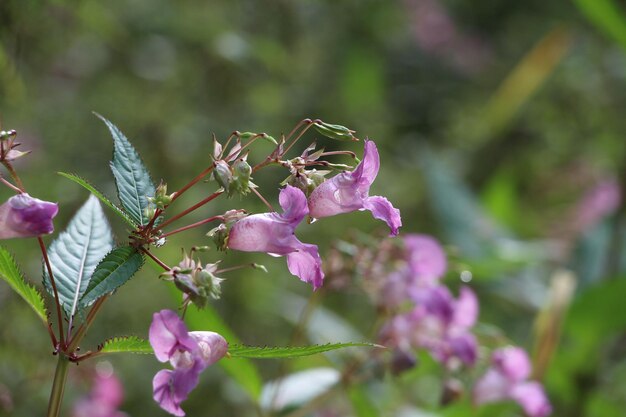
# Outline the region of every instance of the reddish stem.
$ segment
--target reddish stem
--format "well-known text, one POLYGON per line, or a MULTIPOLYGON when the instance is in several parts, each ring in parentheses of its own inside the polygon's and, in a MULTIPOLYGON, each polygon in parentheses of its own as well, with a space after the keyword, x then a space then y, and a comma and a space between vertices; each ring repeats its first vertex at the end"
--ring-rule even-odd
POLYGON ((214 216, 194 223, 174 230, 163 234, 159 236, 158 235, 158 239, 162 238, 191 229, 210 222, 217 220, 223 219, 223 216, 214 216))
MULTIPOLYGON (((58 293, 55 281, 53 275, 46 248, 42 238, 39 235, 37 238, 44 260, 48 273, 53 291, 55 301, 57 316, 61 348, 63 351, 65 347, 65 340, 64 336, 62 315, 58 293)), ((55 345, 55 350, 57 347, 55 345)))
POLYGON ((23 192, 23 190, 19 189, 19 188, 12 184, 3 177, 0 174, 0 182, 1 182, 18 194, 24 193, 23 192))
POLYGON ((215 166, 211 165, 204 170, 193 179, 186 185, 174 194, 170 203, 170 204, 173 202, 185 192, 194 185, 201 180, 209 173, 213 170, 214 167, 215 166))
POLYGON ((141 251, 152 259, 160 266, 164 269, 164 270, 169 271, 172 269, 169 267, 158 258, 149 251, 142 247, 143 248, 140 248, 141 251))
POLYGON ((270 211, 275 212, 275 211, 271 204, 254 188, 251 188, 252 190, 257 196, 270 210, 270 211))
POLYGON ((159 230, 162 229, 173 222, 179 219, 197 209, 206 204, 220 195, 224 192, 223 190, 219 191, 219 190, 206 198, 189 208, 160 224, 155 230, 159 230))

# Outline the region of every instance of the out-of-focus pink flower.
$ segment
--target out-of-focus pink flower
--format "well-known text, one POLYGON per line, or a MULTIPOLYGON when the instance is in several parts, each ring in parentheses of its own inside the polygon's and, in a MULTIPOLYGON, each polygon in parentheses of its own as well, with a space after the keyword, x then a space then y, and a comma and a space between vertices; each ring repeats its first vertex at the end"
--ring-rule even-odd
POLYGON ((313 218, 321 218, 359 210, 370 210, 374 218, 385 221, 389 227, 391 236, 396 236, 402 224, 399 210, 395 208, 385 197, 377 196, 369 196, 369 189, 377 175, 380 164, 379 156, 376 146, 373 141, 366 140, 363 158, 357 167, 351 172, 345 172, 337 175, 319 185, 311 194, 308 202, 310 214, 313 218))
POLYGON ((288 185, 280 191, 279 201, 284 213, 280 214, 275 212, 252 215, 237 221, 232 227, 229 234, 227 246, 232 249, 251 252, 265 252, 274 256, 286 256, 289 271, 303 281, 311 284, 315 290, 322 285, 324 275, 321 268, 321 261, 317 245, 304 243, 295 236, 295 229, 309 212, 306 197, 300 189, 288 185))
POLYGON ((122 412, 117 409, 121 404, 123 400, 123 388, 121 382, 117 379, 113 373, 105 374, 98 373, 95 377, 91 393, 87 397, 82 399, 75 403, 72 413, 72 417, 127 417, 126 413, 122 412))
POLYGON ((551 406, 540 383, 527 380, 531 372, 531 364, 525 351, 518 347, 511 346, 493 351, 491 366, 484 375, 477 382, 473 391, 473 397, 476 404, 481 404, 509 400, 516 401, 524 410, 529 417, 545 417, 551 413, 551 406))
POLYGON ((578 205, 576 214, 575 223, 581 232, 593 226, 605 217, 613 213, 619 206, 622 198, 619 183, 613 179, 609 179, 601 182, 585 194, 578 205))
POLYGON ((436 239, 428 235, 414 234, 403 235, 404 244, 407 254, 407 261, 413 274, 417 279, 434 282, 440 278, 445 274, 447 267, 446 255, 443 249, 436 239))
POLYGON ((382 337, 383 341, 406 351, 412 348, 426 348, 437 361, 447 364, 453 358, 457 358, 467 365, 472 365, 476 359, 477 343, 470 330, 476 321, 478 314, 478 302, 472 290, 468 287, 462 287, 459 297, 456 301, 447 288, 442 286, 437 286, 419 291, 415 308, 408 313, 395 316, 382 330, 382 337))
POLYGON ((25 193, 22 193, 12 197, 6 202, 0 206, 0 239, 32 237, 52 233, 54 229, 52 220, 58 212, 58 204, 44 201, 34 198, 25 193))
POLYGON ((154 314, 149 333, 149 339, 158 360, 162 362, 169 361, 174 370, 160 370, 153 379, 153 396, 155 401, 166 411, 176 416, 184 416, 185 413, 180 406, 192 390, 197 386, 200 374, 205 368, 219 360, 226 354, 228 345, 225 339, 219 334, 212 332, 188 332, 187 327, 174 311, 168 310, 163 310, 154 314))

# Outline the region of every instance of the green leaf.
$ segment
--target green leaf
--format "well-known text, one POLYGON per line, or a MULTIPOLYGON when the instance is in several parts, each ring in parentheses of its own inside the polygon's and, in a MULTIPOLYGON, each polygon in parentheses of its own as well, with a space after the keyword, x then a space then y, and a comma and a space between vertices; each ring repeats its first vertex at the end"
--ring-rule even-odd
POLYGON ((379 413, 371 398, 365 390, 363 385, 357 384, 353 384, 348 389, 348 394, 354 413, 357 417, 378 417, 379 413))
MULTIPOLYGON (((240 356, 237 360, 221 360, 218 363, 233 379, 240 387, 248 393, 253 400, 258 401, 261 394, 263 383, 259 371, 253 362, 240 356)), ((191 330, 208 330, 216 332, 220 334, 228 341, 231 346, 240 343, 238 338, 230 328, 217 313, 211 305, 207 305, 204 309, 200 310, 194 306, 187 309, 185 320, 191 330)), ((175 295, 179 301, 182 294, 173 287, 175 295)))
POLYGON ((154 353, 149 341, 140 338, 135 336, 124 336, 120 337, 116 337, 106 340, 98 349, 100 353, 127 353, 148 354, 152 354, 154 353))
POLYGON ((370 343, 358 343, 351 342, 347 343, 330 343, 322 345, 316 345, 292 347, 267 347, 247 346, 237 345, 229 347, 229 352, 232 358, 238 357, 264 359, 285 358, 293 358, 313 355, 326 352, 349 347, 377 347, 382 348, 383 346, 370 343))
POLYGON ((150 220, 145 213, 145 209, 153 206, 148 202, 148 197, 154 197, 155 193, 155 186, 139 155, 121 131, 113 124, 102 116, 95 114, 108 126, 114 141, 114 151, 112 160, 110 166, 116 181, 119 198, 123 206, 129 214, 133 221, 141 225, 146 225, 150 220))
POLYGON ((87 307, 99 298, 112 292, 125 283, 141 268, 144 262, 143 255, 138 252, 135 248, 128 246, 114 248, 97 266, 92 276, 86 291, 80 301, 83 308, 87 307))
POLYGON ((588 20, 595 25, 603 32, 611 37, 616 41, 624 48, 626 48, 626 17, 619 5, 619 3, 613 0, 575 0, 575 3, 588 20))
POLYGON ((43 322, 47 324, 47 313, 43 298, 37 289, 26 282, 15 261, 9 252, 1 246, 0 249, 0 278, 6 281, 13 290, 25 300, 42 320, 43 322))
POLYGON ((113 203, 103 194, 87 181, 77 175, 63 172, 58 172, 56 173, 80 185, 89 191, 97 197, 100 201, 113 210, 113 212, 122 218, 130 225, 135 228, 139 225, 131 219, 123 210, 113 203))
MULTIPOLYGON (((53 242, 48 250, 48 255, 58 292, 60 302, 66 313, 70 318, 74 315, 79 307, 80 301, 88 287, 91 276, 99 263, 113 247, 113 242, 111 230, 97 198, 91 195, 87 201, 79 210, 73 218, 65 231, 53 242)), ((52 295, 52 289, 49 281, 48 272, 44 268, 44 285, 52 295)))

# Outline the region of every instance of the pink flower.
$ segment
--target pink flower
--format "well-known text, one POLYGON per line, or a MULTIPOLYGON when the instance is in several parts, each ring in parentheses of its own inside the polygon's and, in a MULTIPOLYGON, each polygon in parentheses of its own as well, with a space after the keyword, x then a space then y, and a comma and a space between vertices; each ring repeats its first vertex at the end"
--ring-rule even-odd
POLYGON ((407 260, 412 273, 416 279, 434 283, 445 274, 447 267, 446 255, 443 249, 437 240, 430 236, 419 234, 408 234, 403 237, 407 260))
POLYGON ((363 159, 353 171, 339 174, 321 184, 311 193, 308 203, 310 214, 313 218, 319 218, 331 216, 338 214, 351 212, 357 210, 370 210, 374 218, 385 221, 390 228, 390 235, 395 236, 402 224, 399 210, 393 207, 391 203, 385 198, 380 196, 369 196, 369 189, 377 175, 380 164, 378 151, 373 141, 366 140, 363 159))
POLYGON ((275 212, 252 215, 237 221, 232 227, 229 234, 227 246, 232 249, 250 252, 265 252, 274 256, 286 256, 289 271, 305 282, 311 283, 315 290, 322 285, 324 275, 321 269, 321 259, 319 255, 317 245, 303 243, 294 235, 295 229, 308 213, 306 195, 299 189, 288 185, 280 191, 279 201, 284 213, 280 214, 275 212))
POLYGON ((492 355, 492 364, 483 377, 478 380, 473 391, 474 401, 479 404, 501 401, 510 399, 517 402, 529 417, 545 417, 551 413, 551 406, 540 383, 527 380, 531 372, 531 364, 525 351, 518 347, 511 346, 494 351, 492 355))
POLYGON ((87 397, 77 401, 73 408, 72 417, 127 417, 127 414, 122 412, 117 409, 121 404, 123 399, 123 388, 120 382, 113 373, 107 375, 101 374, 97 374, 95 378, 91 393, 87 397))
POLYGON ((158 371, 153 380, 153 397, 162 409, 176 416, 184 416, 185 412, 181 409, 180 405, 198 384, 199 375, 205 368, 221 359, 226 354, 228 345, 225 339, 217 333, 211 332, 189 332, 183 322, 173 310, 163 310, 154 314, 149 333, 149 339, 158 360, 162 362, 170 362, 174 369, 158 371))
POLYGON ((458 299, 454 299, 448 288, 441 286, 421 290, 414 299, 416 307, 408 313, 395 316, 382 330, 383 341, 405 351, 415 348, 427 349, 437 361, 448 364, 452 358, 457 358, 467 365, 472 365, 476 359, 477 344, 473 335, 470 331, 477 319, 478 313, 478 303, 475 295, 469 287, 462 287, 458 299))
POLYGON ((31 237, 52 233, 54 229, 52 220, 56 215, 58 211, 58 204, 44 201, 31 197, 26 192, 12 197, 6 202, 0 206, 0 239, 31 237))

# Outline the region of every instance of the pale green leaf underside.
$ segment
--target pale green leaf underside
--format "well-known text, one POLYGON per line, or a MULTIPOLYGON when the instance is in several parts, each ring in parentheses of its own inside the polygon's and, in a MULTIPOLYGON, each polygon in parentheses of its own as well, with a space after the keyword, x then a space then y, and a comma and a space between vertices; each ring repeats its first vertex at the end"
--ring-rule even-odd
POLYGON ((148 341, 135 336, 124 336, 122 337, 116 337, 106 340, 99 349, 99 353, 126 353, 149 354, 153 354, 153 349, 148 341))
MULTIPOLYGON (((111 230, 97 198, 91 195, 85 204, 80 208, 67 227, 49 247, 48 254, 57 288, 60 302, 67 315, 71 317, 76 313, 81 298, 87 289, 92 274, 101 260, 113 248, 113 242, 111 230)), ((44 283, 48 291, 52 293, 48 275, 44 269, 44 283)))
POLYGON ((281 358, 293 358, 313 355, 326 352, 349 347, 383 347, 379 345, 368 343, 328 343, 330 344, 292 347, 266 347, 244 346, 240 345, 234 346, 230 346, 228 351, 232 358, 238 357, 264 359, 281 358))
POLYGON ((106 119, 99 115, 96 115, 107 125, 114 140, 114 148, 113 159, 110 164, 111 169, 115 178, 118 191, 118 195, 121 203, 133 220, 140 225, 146 225, 150 220, 143 211, 151 205, 146 197, 153 197, 155 194, 155 186, 139 155, 125 136, 116 126, 106 119))
POLYGON ((125 283, 140 269, 143 264, 144 260, 143 256, 134 248, 129 246, 114 248, 98 265, 93 273, 88 286, 80 301, 82 307, 87 307, 99 298, 112 292, 125 283))
POLYGON ((36 288, 26 282, 19 269, 15 261, 9 252, 1 246, 0 248, 0 278, 6 281, 13 290, 24 299, 41 319, 45 323, 47 323, 47 313, 42 296, 36 288))
POLYGON ((56 172, 60 175, 78 184, 93 194, 103 203, 108 207, 112 209, 114 213, 125 220, 128 224, 134 228, 137 228, 137 223, 132 220, 123 210, 113 203, 103 194, 92 185, 86 180, 74 174, 62 172, 56 172))

